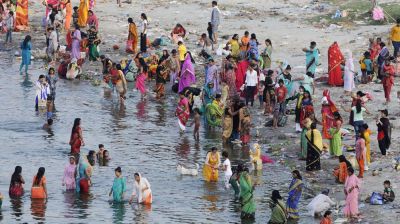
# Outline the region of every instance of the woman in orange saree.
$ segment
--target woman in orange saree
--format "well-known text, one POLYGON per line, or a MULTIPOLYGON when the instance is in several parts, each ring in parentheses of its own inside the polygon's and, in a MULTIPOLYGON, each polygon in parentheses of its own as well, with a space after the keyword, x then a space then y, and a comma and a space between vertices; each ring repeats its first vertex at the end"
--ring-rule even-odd
POLYGON ((328 80, 328 84, 334 86, 342 86, 343 84, 342 71, 341 66, 342 62, 343 64, 344 58, 336 41, 329 47, 328 52, 328 76, 329 76, 328 80))
POLYGON ((132 18, 128 18, 129 27, 128 34, 128 38, 126 48, 126 52, 129 53, 136 53, 137 49, 138 38, 137 27, 135 23, 134 23, 132 18))
POLYGON ((340 155, 342 156, 339 156, 339 167, 335 168, 333 172, 334 176, 336 177, 336 181, 339 183, 345 183, 347 176, 348 178, 347 168, 351 166, 350 162, 348 162, 344 155, 340 155))
POLYGON ((28 30, 28 0, 17 0, 16 13, 15 30, 17 31, 21 31, 28 30))
POLYGON ((66 12, 65 19, 64 29, 67 31, 69 31, 71 24, 71 22, 73 11, 72 5, 70 0, 66 0, 65 7, 66 12))

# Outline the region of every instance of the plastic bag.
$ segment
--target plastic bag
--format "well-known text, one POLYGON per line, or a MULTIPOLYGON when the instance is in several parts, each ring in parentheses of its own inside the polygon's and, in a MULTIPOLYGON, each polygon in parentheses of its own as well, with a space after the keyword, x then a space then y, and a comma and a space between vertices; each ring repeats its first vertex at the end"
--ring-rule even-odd
POLYGON ((382 205, 383 203, 383 198, 382 194, 375 192, 373 192, 370 199, 370 204, 373 205, 382 205))

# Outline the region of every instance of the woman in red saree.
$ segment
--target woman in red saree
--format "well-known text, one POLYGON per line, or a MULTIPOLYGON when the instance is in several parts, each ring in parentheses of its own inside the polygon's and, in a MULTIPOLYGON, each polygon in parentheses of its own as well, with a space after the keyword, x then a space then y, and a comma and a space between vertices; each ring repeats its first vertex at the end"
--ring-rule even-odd
POLYGON ((179 94, 180 100, 176 109, 175 116, 179 117, 178 118, 178 123, 180 128, 180 132, 183 133, 185 131, 186 127, 186 122, 188 121, 190 114, 189 106, 189 102, 187 98, 185 96, 183 92, 180 92, 179 94))
POLYGON ((246 60, 243 60, 237 64, 236 75, 236 82, 235 80, 236 85, 236 89, 237 91, 242 93, 243 92, 241 89, 242 85, 244 85, 246 77, 246 72, 248 68, 249 64, 250 63, 246 60))
POLYGON ((71 132, 70 143, 69 143, 71 147, 71 154, 79 154, 80 152, 80 147, 83 146, 84 146, 84 142, 82 132, 82 130, 80 126, 81 122, 81 118, 77 118, 74 120, 74 124, 71 132))
POLYGON ((382 81, 386 103, 387 105, 390 101, 390 95, 392 87, 394 84, 394 80, 395 70, 394 65, 392 65, 390 60, 388 59, 387 58, 383 67, 383 77, 382 81))
POLYGON ((28 29, 28 0, 17 0, 16 9, 15 31, 23 31, 28 29))
POLYGON ((342 86, 343 84, 342 73, 341 66, 342 62, 343 64, 344 58, 336 41, 329 47, 328 52, 328 74, 329 76, 328 80, 328 84, 334 86, 342 86))
POLYGON ((323 92, 323 96, 321 104, 322 104, 321 110, 322 118, 322 127, 323 125, 322 134, 323 138, 328 139, 330 139, 331 138, 331 134, 330 136, 329 131, 333 123, 334 119, 333 113, 337 111, 337 109, 330 97, 330 91, 327 89, 326 88, 323 92))

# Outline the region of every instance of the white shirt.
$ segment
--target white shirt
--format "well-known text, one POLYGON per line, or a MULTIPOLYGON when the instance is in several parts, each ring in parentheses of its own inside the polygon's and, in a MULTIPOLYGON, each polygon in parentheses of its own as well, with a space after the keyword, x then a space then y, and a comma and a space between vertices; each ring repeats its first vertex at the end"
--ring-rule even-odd
POLYGON ((147 33, 147 29, 148 21, 146 20, 142 20, 141 24, 141 28, 139 29, 141 29, 141 33, 146 34, 147 33))
POLYGON ((253 71, 247 70, 246 73, 246 78, 245 82, 247 86, 256 86, 258 82, 257 77, 257 73, 254 69, 253 71))
POLYGON ((332 206, 336 204, 334 201, 333 201, 327 196, 323 194, 319 194, 307 205, 308 213, 310 216, 314 216, 315 213, 320 213, 324 212, 330 208, 332 206))
POLYGON ((262 71, 261 73, 260 71, 259 79, 260 83, 261 81, 265 81, 265 76, 262 71))
POLYGON ((232 176, 231 164, 229 159, 227 158, 223 163, 224 168, 226 166, 227 169, 224 171, 225 176, 232 176))

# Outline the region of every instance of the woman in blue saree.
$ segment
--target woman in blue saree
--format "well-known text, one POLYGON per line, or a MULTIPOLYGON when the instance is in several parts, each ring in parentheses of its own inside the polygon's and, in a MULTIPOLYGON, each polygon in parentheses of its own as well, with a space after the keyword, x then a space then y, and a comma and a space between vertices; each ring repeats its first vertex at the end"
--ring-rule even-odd
POLYGON ((310 47, 309 49, 305 48, 303 50, 306 54, 306 72, 311 72, 313 75, 314 76, 316 72, 317 65, 319 64, 319 51, 316 47, 316 42, 312 41, 314 42, 311 42, 310 47))
POLYGON ((124 194, 126 190, 126 181, 125 177, 122 176, 122 172, 121 167, 117 167, 115 170, 115 176, 111 190, 109 194, 109 196, 113 195, 113 201, 116 202, 122 202, 124 198, 124 194))
POLYGON ((302 180, 302 176, 301 176, 299 171, 295 169, 292 173, 293 178, 289 187, 289 196, 287 200, 287 209, 288 217, 291 219, 299 219, 299 217, 298 204, 301 197, 303 185, 302 180))

